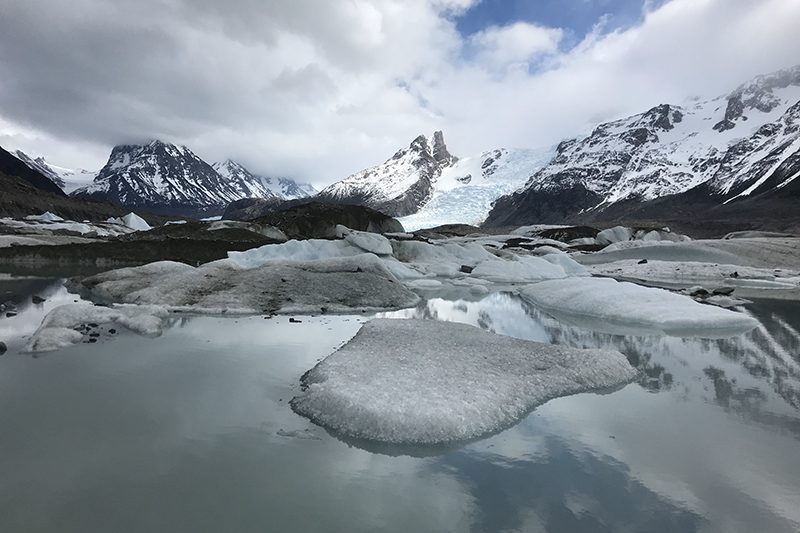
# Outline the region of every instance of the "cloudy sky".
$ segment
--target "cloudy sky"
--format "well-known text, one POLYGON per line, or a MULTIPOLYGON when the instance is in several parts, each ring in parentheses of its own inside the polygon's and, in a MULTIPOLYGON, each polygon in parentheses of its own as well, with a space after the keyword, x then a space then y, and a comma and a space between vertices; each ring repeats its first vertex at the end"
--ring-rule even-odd
POLYGON ((0 146, 21 149, 67 167, 100 168, 113 144, 159 139, 185 144, 209 161, 231 157, 264 174, 295 176, 322 186, 384 159, 419 134, 442 129, 452 152, 464 156, 497 147, 542 147, 585 131, 597 122, 639 112, 662 102, 682 103, 691 97, 723 95, 753 76, 800 63, 800 0, 226 0, 0 0, 0 146))

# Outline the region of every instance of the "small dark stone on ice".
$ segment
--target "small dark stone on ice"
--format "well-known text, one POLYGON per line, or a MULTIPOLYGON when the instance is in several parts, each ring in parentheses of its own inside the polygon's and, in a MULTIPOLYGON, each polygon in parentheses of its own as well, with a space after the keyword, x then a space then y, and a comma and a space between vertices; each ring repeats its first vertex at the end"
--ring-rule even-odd
POLYGON ((731 274, 730 275, 731 278, 738 278, 739 276, 739 275, 738 271, 736 271, 731 274))
POLYGON ((719 288, 713 289, 712 293, 715 295, 729 296, 730 295, 734 292, 734 288, 732 287, 723 287, 719 288))
POLYGON ((89 337, 94 338, 98 337, 101 335, 98 333, 91 333, 90 332, 89 337))
POLYGON ((289 323, 302 323, 302 321, 300 320, 298 320, 292 317, 289 318, 289 323))
POLYGON ((643 259, 641 260, 636 264, 647 264, 648 262, 648 260, 647 259, 643 259))
POLYGON ((4 342, 0 341, 0 355, 4 354, 7 350, 7 346, 4 342))
POLYGON ((462 265, 460 268, 460 272, 468 274, 472 273, 472 272, 474 269, 474 267, 471 267, 467 265, 462 265))
POLYGON ((37 295, 32 295, 31 298, 33 304, 40 304, 46 301, 46 299, 41 297, 37 295))
POLYGON ((16 316, 17 314, 16 312, 12 312, 8 311, 10 312, 6 312, 6 317, 8 318, 16 316))
POLYGON ((116 333, 116 329, 112 328, 107 331, 111 334, 115 334, 116 333))
POLYGON ((96 323, 88 323, 88 327, 93 328, 97 328, 98 326, 98 324, 96 323))
POLYGON ((87 341, 90 343, 95 343, 97 342, 97 338, 91 338, 87 341))
POLYGON ((323 312, 323 314, 327 312, 327 307, 323 306, 321 307, 320 308, 322 314, 323 312))

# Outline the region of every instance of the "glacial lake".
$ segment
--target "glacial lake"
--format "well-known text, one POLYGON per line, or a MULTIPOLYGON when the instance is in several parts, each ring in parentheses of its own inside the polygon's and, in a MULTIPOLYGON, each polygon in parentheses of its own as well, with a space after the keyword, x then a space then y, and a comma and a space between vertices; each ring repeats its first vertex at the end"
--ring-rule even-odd
POLYGON ((83 344, 34 357, 19 350, 50 307, 75 300, 57 279, 16 278, 0 274, 0 300, 20 301, 17 316, 0 318, 0 337, 10 348, 0 359, 0 532, 96 532, 433 531, 617 532, 621 531, 792 532, 800 531, 800 304, 760 300, 745 308, 761 325, 747 334, 721 340, 613 336, 561 323, 509 294, 492 294, 478 301, 431 299, 413 309, 382 315, 462 321, 505 335, 582 347, 611 347, 621 350, 641 372, 641 379, 610 393, 582 394, 550 401, 507 430, 478 441, 446 447, 391 447, 342 440, 294 413, 287 402, 298 393, 300 376, 356 333, 366 316, 295 317, 303 323, 288 323, 288 318, 175 316, 160 338, 147 338, 122 332, 94 344, 83 344), (48 298, 42 305, 29 302, 32 293, 48 298))

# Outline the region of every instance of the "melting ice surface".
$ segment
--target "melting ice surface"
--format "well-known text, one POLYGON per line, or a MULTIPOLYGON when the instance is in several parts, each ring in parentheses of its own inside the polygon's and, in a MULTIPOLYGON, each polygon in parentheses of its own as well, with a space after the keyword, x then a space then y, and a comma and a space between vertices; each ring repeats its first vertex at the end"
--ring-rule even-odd
POLYGON ((0 319, 0 334, 9 347, 0 364, 0 531, 503 531, 797 531, 800 526, 800 447, 800 307, 794 302, 757 302, 746 309, 759 325, 745 334, 716 340, 606 334, 559 322, 524 300, 497 293, 477 301, 433 299, 388 316, 457 321, 518 338, 621 351, 641 373, 638 381, 612 393, 575 395, 549 401, 509 429, 485 439, 451 447, 372 446, 365 442, 343 442, 292 411, 286 402, 299 393, 299 376, 355 334, 365 317, 296 317, 303 322, 290 324, 287 317, 173 317, 157 339, 120 332, 116 339, 68 347, 41 358, 19 352, 50 306, 73 302, 60 283, 41 279, 0 279, 0 292, 17 302, 18 315, 0 319), (41 304, 30 303, 30 293, 48 298, 41 304))

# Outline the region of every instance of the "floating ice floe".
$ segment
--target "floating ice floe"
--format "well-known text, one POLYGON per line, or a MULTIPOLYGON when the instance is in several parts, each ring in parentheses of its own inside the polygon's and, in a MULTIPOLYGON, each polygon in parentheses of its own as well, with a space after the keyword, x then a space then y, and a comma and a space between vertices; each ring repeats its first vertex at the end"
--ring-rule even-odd
POLYGON ((710 263, 767 268, 792 268, 800 270, 800 238, 743 238, 724 240, 698 240, 686 242, 639 241, 618 242, 610 245, 599 252, 580 256, 576 260, 586 265, 633 259, 710 263))
POLYGON ((599 232, 596 237, 597 243, 606 245, 619 242, 630 241, 633 236, 631 229, 623 226, 617 226, 612 228, 606 229, 599 232))
POLYGON ((85 243, 94 242, 93 240, 75 236, 57 235, 40 235, 0 235, 0 248, 19 246, 32 246, 57 245, 75 243, 85 243))
POLYGON ((122 217, 113 217, 108 219, 107 222, 110 223, 125 226, 135 231, 147 231, 153 228, 145 221, 145 220, 132 212, 122 217))
POLYGON ((48 211, 40 215, 30 215, 25 217, 25 220, 47 223, 56 222, 64 222, 63 218, 51 212, 48 211))
POLYGON ((283 243, 289 240, 287 235, 283 231, 276 227, 269 225, 252 222, 248 222, 229 220, 220 220, 210 222, 206 229, 211 232, 229 229, 242 229, 260 234, 272 240, 283 243))
POLYGON ((759 325, 755 319, 745 314, 698 303, 687 296, 677 294, 661 289, 651 288, 605 278, 571 278, 563 280, 549 280, 532 285, 520 291, 521 296, 560 320, 596 331, 617 334, 661 334, 682 337, 722 338, 747 332, 759 325))
MULTIPOLYGON (((558 262, 548 260, 548 256, 540 257, 520 256, 512 260, 500 260, 496 258, 484 261, 475 266, 471 274, 474 276, 498 283, 519 283, 534 282, 546 279, 555 279, 568 277, 566 271, 558 262)), ((555 256, 570 260, 566 255, 555 256)), ((578 264, 575 269, 583 269, 578 264)))
POLYGON ((55 308, 46 315, 41 325, 32 336, 23 351, 40 352, 51 351, 97 337, 89 337, 87 333, 80 331, 81 327, 90 324, 97 325, 110 323, 117 324, 142 335, 156 336, 161 334, 163 321, 167 316, 167 310, 160 306, 134 306, 104 307, 87 304, 68 304, 55 308))
POLYGON ((139 304, 160 304, 169 308, 211 313, 303 313, 369 311, 393 309, 415 305, 420 298, 398 282, 374 254, 362 254, 348 257, 328 258, 323 261, 270 262, 253 268, 243 268, 230 260, 221 260, 194 267, 181 263, 166 261, 136 267, 119 269, 88 277, 70 286, 94 301, 139 304))
POLYGON ((229 259, 237 265, 243 268, 256 268, 274 262, 293 262, 316 261, 354 256, 365 253, 365 251, 343 240, 325 240, 312 239, 308 240, 292 240, 281 244, 267 245, 240 252, 228 252, 229 259))
POLYGON ((533 225, 521 226, 511 231, 512 235, 523 236, 534 236, 546 230, 552 229, 556 229, 567 228, 571 226, 565 225, 556 225, 540 224, 538 225, 533 225))
POLYGON ((589 266, 589 271, 595 274, 618 278, 642 281, 651 284, 679 288, 686 288, 697 285, 710 289, 723 287, 766 290, 783 290, 800 288, 800 277, 789 271, 723 264, 711 263, 650 260, 645 263, 634 260, 625 260, 589 266))
POLYGON ((390 443, 431 444, 472 439, 510 427, 537 406, 551 399, 576 393, 618 386, 633 380, 637 373, 621 353, 608 350, 584 350, 517 339, 489 333, 469 325, 427 320, 376 319, 366 323, 353 339, 306 374, 303 379, 304 391, 292 400, 294 411, 344 436, 390 443))
MULTIPOLYGON (((28 217, 24 220, 15 219, 7 217, 0 218, 0 225, 12 228, 17 232, 24 233, 32 237, 39 237, 66 236, 74 234, 79 234, 88 238, 99 237, 116 236, 129 233, 133 231, 126 226, 116 224, 68 221, 56 216, 53 218, 46 214, 28 217)), ((57 241, 42 244, 65 244, 57 241)))
POLYGON ((368 232, 352 230, 342 225, 336 225, 336 236, 343 237, 346 242, 364 251, 378 255, 391 255, 393 251, 390 241, 385 237, 379 234, 368 232))
MULTIPOLYGON (((376 254, 390 272, 400 281, 409 282, 423 278, 455 279, 470 276, 500 283, 528 283, 544 279, 562 278, 572 275, 587 275, 586 269, 563 253, 534 257, 497 250, 494 254, 480 243, 455 240, 432 243, 413 240, 391 240, 377 234, 350 230, 339 225, 337 232, 345 238, 338 240, 294 240, 281 244, 267 245, 242 252, 228 252, 230 260, 244 268, 254 268, 274 262, 318 261, 355 256, 367 252, 376 254)), ((420 288, 430 288, 433 284, 415 282, 411 287, 420 288)))

